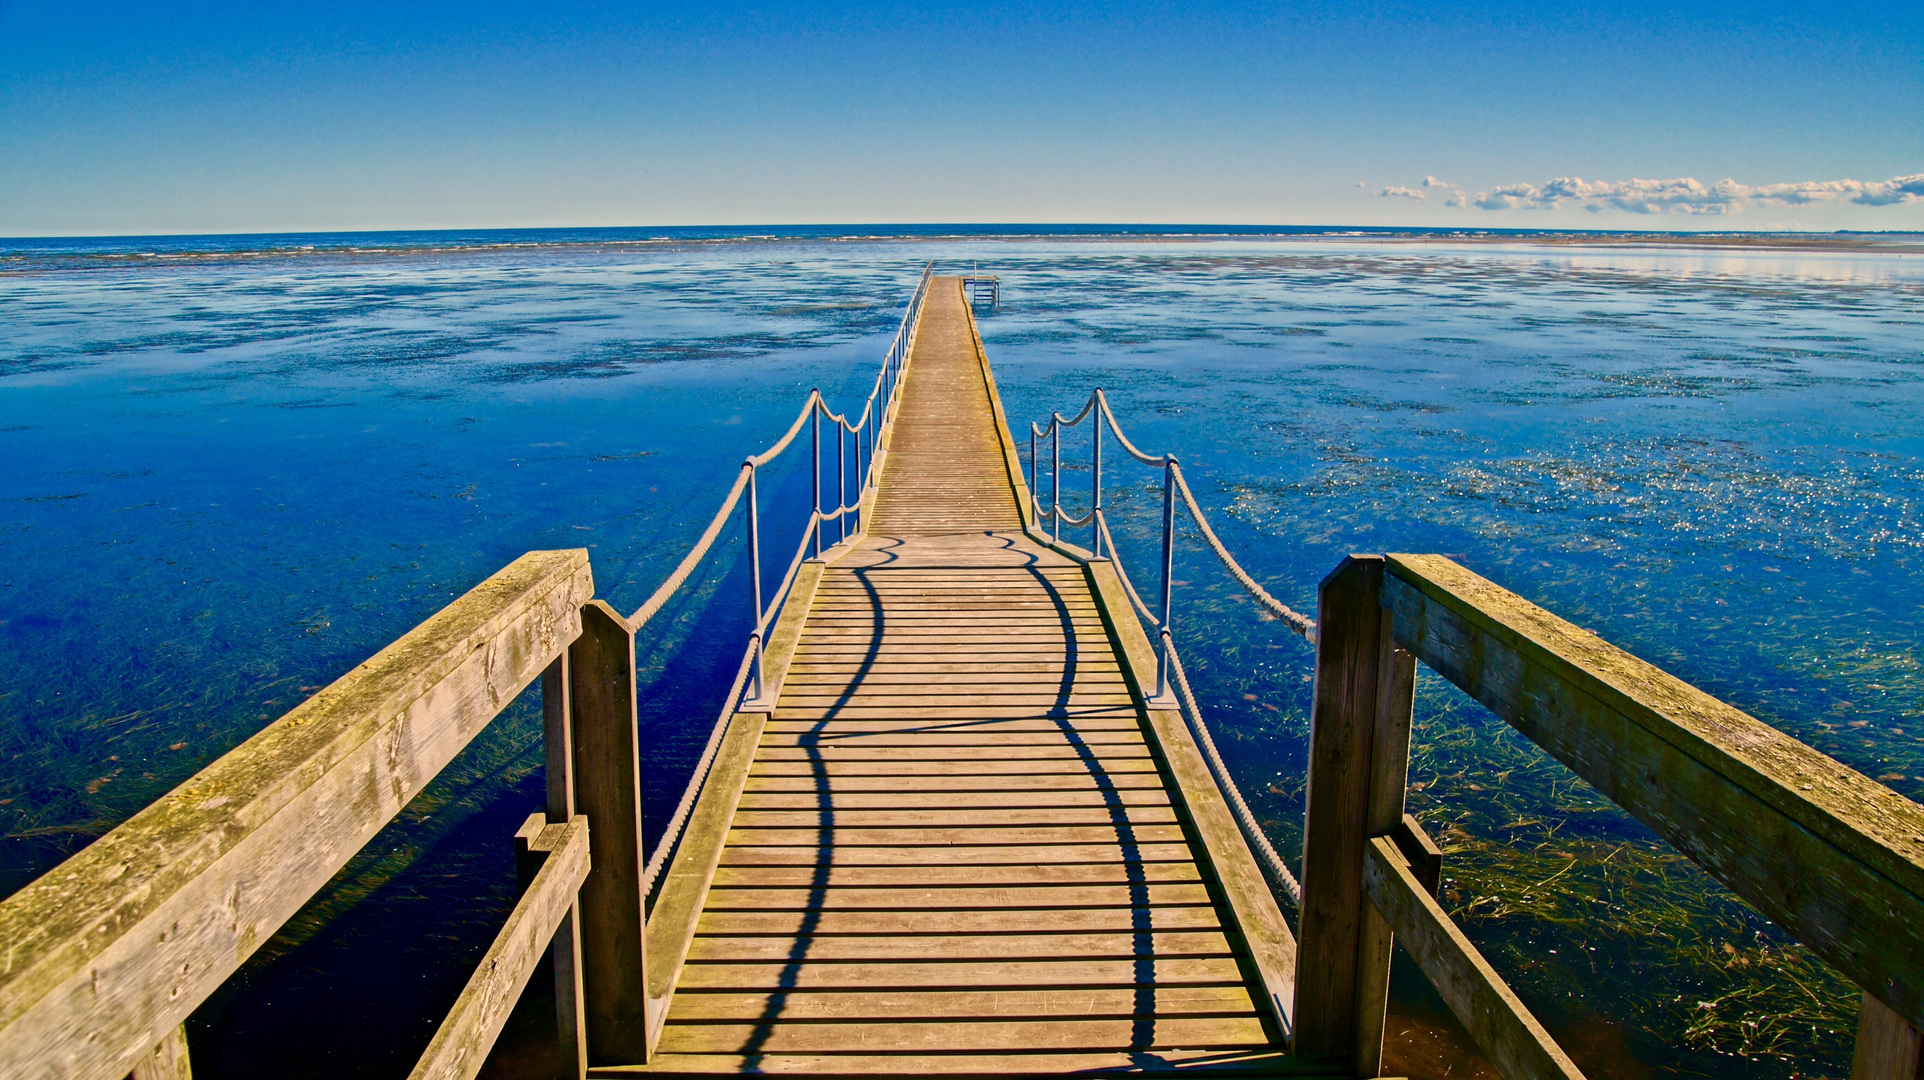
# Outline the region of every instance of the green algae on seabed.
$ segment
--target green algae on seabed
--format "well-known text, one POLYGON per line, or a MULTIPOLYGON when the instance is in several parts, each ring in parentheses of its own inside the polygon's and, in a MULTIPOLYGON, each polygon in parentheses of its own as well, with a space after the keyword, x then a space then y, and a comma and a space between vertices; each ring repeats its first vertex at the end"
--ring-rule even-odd
POLYGON ((1731 894, 1695 864, 1640 827, 1581 779, 1439 678, 1424 671, 1419 680, 1408 805, 1445 853, 1442 903, 1554 1030, 1590 1018, 1592 993, 1629 1003, 1644 1025, 1643 1038, 1741 1057, 1795 1061, 1818 1046, 1830 1060, 1849 1060, 1861 990, 1731 894))

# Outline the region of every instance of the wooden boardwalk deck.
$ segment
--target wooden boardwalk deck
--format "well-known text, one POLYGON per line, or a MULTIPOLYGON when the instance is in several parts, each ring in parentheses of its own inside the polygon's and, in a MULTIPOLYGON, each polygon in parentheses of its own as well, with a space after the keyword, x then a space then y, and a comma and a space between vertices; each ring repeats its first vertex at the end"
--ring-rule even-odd
POLYGON ((1286 1042, 1275 1000, 1294 963, 1287 932, 1235 831, 1172 714, 1146 709, 1138 671, 1149 646, 1083 558, 1039 543, 1024 531, 1020 474, 958 279, 937 279, 921 318, 867 536, 829 555, 800 619, 776 707, 759 734, 668 1009, 651 1072, 1055 1074, 1210 1069, 1273 1071, 1286 1042))

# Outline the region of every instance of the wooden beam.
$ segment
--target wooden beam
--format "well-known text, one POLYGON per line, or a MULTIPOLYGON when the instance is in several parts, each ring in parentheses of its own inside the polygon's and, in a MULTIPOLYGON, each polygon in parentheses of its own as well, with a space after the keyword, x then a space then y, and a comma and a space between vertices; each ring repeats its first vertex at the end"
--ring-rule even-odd
POLYGON ((1370 903, 1384 918, 1456 1016, 1506 1080, 1582 1080, 1580 1071, 1415 877, 1396 844, 1388 836, 1370 839, 1363 864, 1363 880, 1370 903))
MULTIPOLYGON (((1319 587, 1319 626, 1311 721, 1293 1051, 1305 1058, 1341 1058, 1356 1066, 1359 1047, 1369 1042, 1359 1028, 1358 992, 1374 992, 1368 980, 1359 978, 1367 916, 1362 889, 1362 863, 1372 821, 1375 748, 1381 699, 1393 682, 1385 669, 1391 651, 1388 618, 1380 603, 1384 563, 1380 556, 1350 555, 1319 587)), ((1380 1054, 1380 1014, 1375 1029, 1380 1054)))
MULTIPOLYGON (((556 1022, 556 1058, 561 1075, 581 1080, 587 1067, 586 1017, 582 974, 579 902, 571 903, 550 943, 555 990, 556 1022)), ((544 672, 542 684, 546 794, 546 821, 569 823, 575 816, 573 713, 568 652, 564 651, 544 672)))
MULTIPOLYGON (((1380 638, 1375 718, 1370 760, 1369 791, 1364 828, 1371 838, 1399 829, 1403 825, 1411 735, 1415 661, 1410 652, 1392 647, 1389 633, 1380 638)), ((1394 933, 1375 907, 1365 907, 1359 929, 1353 1059, 1358 1075, 1373 1077, 1380 1073, 1394 933)))
MULTIPOLYGON (((998 445, 1001 452, 1008 479, 1015 496, 1024 531, 1038 526, 1019 455, 1000 398, 998 389, 979 334, 970 305, 965 302, 962 307, 991 407, 998 445)), ((961 290, 960 279, 954 279, 957 289, 961 290)))
POLYGON ((539 868, 410 1075, 410 1080, 471 1080, 479 1073, 509 1016, 560 923, 565 920, 589 871, 589 819, 579 816, 568 822, 549 824, 542 814, 533 814, 516 835, 523 851, 540 859, 539 868))
POLYGON ((581 633, 569 650, 575 809, 596 823, 591 839, 593 869, 579 894, 584 1019, 588 1060, 593 1065, 647 1062, 644 917, 640 883, 643 866, 637 717, 633 633, 627 621, 604 602, 594 600, 580 608, 581 633))
POLYGON ((48 1077, 122 1079, 400 810, 475 734, 540 673, 578 632, 578 610, 594 590, 585 549, 527 553, 102 838, 0 904, 0 1075, 15 1080, 48 1077))
MULTIPOLYGON (((1259 1009, 1276 1025, 1279 1043, 1289 1040, 1296 994, 1297 943, 1201 753, 1177 710, 1145 710, 1155 739, 1154 749, 1169 780, 1169 790, 1181 800, 1194 832, 1203 872, 1211 879, 1234 918, 1236 932, 1265 994, 1259 1009)), ((1073 555, 1084 560, 1090 583, 1138 698, 1154 693, 1155 657, 1151 643, 1135 615, 1112 562, 1073 555)), ((1058 550, 1071 551, 1069 545, 1055 545, 1058 550)))
POLYGON ((1924 1034, 1867 992, 1863 999, 1855 1045, 1850 1080, 1918 1080, 1924 1073, 1924 1034))
POLYGON ((1396 639, 1660 835, 1914 1026, 1924 1026, 1924 808, 1836 761, 1436 554, 1391 556, 1385 595, 1393 608, 1396 639))
POLYGON ((650 996, 648 1038, 651 1051, 659 1037, 736 810, 768 714, 756 712, 735 712, 691 815, 678 849, 666 872, 647 926, 650 967, 646 976, 650 996))
POLYGON ((191 1063, 185 1027, 178 1026, 132 1069, 131 1080, 192 1080, 191 1063))

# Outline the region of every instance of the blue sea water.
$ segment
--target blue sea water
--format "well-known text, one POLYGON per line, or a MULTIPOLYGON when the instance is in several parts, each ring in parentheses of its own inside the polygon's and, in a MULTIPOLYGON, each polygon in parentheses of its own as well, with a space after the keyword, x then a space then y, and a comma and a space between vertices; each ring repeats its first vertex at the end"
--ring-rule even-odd
MULTIPOLYGON (((998 273, 1004 300, 980 325, 1017 432, 1103 386, 1138 444, 1179 454, 1219 534, 1284 602, 1313 611, 1315 583, 1349 550, 1440 551, 1917 799, 1924 791, 1924 255, 1914 243, 1688 246, 1614 238, 1289 233, 1202 236, 1119 230, 877 229, 655 230, 0 242, 0 794, 0 895, 14 891, 525 550, 588 546, 601 596, 629 611, 654 588, 706 522, 741 459, 779 435, 811 386, 858 407, 921 266, 998 273)), ((1592 1074, 1824 1075, 1848 1067, 1849 988, 1459 694, 1424 680, 1411 806, 1445 845, 1458 917, 1592 1074), (1778 1009, 1759 987, 1808 980, 1815 1006, 1778 1009), (1581 869, 1543 881, 1546 858, 1581 869)), ((540 800, 538 709, 526 694, 194 1019, 196 1071, 404 1074, 512 902, 508 834, 540 800)), ((1252 610, 1198 546, 1185 541, 1176 576, 1178 639, 1233 769, 1287 858, 1299 845, 1310 649, 1252 610)), ((641 643, 650 836, 677 799, 740 653, 747 575, 735 542, 641 643)), ((1109 455, 1106 482, 1127 563, 1153 580, 1158 477, 1109 455)), ((1461 1040, 1403 964, 1392 1043, 1417 1056, 1453 1054, 1461 1040)), ((802 454, 770 471, 771 527, 806 508, 802 454)), ((1064 443, 1066 500, 1079 512, 1089 476, 1081 432, 1064 443)))

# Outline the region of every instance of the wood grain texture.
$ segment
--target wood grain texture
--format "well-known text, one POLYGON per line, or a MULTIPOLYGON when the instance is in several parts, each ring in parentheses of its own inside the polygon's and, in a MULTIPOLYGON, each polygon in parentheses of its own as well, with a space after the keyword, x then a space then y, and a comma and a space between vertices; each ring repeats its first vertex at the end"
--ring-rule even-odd
POLYGON ((1854 1049, 1850 1080, 1915 1080, 1924 1074, 1924 1035, 1875 997, 1867 993, 1863 999, 1854 1049))
POLYGON ((1580 1071, 1415 877, 1394 842, 1384 836, 1370 839, 1363 863, 1363 884, 1372 907, 1379 911, 1454 1014, 1506 1080, 1582 1080, 1580 1071))
POLYGON ((1294 1051, 1301 1056, 1337 1058, 1354 1064, 1358 1042, 1359 963, 1365 919, 1361 874, 1370 818, 1374 739, 1378 720, 1378 697, 1385 683, 1381 667, 1389 647, 1388 619, 1379 602, 1383 570, 1382 557, 1351 555, 1325 579, 1319 590, 1318 636, 1313 690, 1302 882, 1301 939, 1295 1013, 1294 1051))
POLYGON ((1390 555, 1385 595, 1393 610, 1396 640, 1640 820, 1914 1026, 1924 1026, 1924 807, 1439 555, 1390 555))
POLYGON ((579 632, 579 609, 594 591, 585 549, 526 554, 67 861, 0 904, 0 941, 7 942, 7 962, 0 969, 0 1076, 23 1079, 55 1076, 121 1080, 436 775, 517 694, 534 680, 579 632))
POLYGON ((576 810, 596 823, 590 838, 594 868, 580 892, 581 970, 587 1053, 590 1063, 646 1060, 645 914, 640 882, 643 867, 640 776, 633 633, 625 619, 602 601, 593 601, 581 608, 582 633, 569 649, 569 664, 576 810))
POLYGON ((1307 1067, 1274 1051, 1177 1049, 1127 1052, 1101 1051, 1084 1052, 962 1053, 911 1056, 851 1053, 825 1054, 796 1053, 744 1055, 726 1054, 668 1054, 656 1065, 594 1070, 590 1075, 607 1080, 628 1076, 683 1077, 746 1075, 838 1077, 933 1076, 970 1077, 1019 1076, 1153 1076, 1200 1075, 1210 1077, 1331 1077, 1342 1075, 1307 1067))
POLYGON ((589 819, 579 815, 568 822, 549 824, 543 814, 532 815, 522 831, 534 833, 528 848, 545 856, 539 869, 410 1074, 410 1080, 469 1080, 478 1074, 516 1002, 560 924, 567 919, 590 868, 589 819))
POLYGON ((192 1080, 191 1059, 184 1025, 178 1026, 135 1065, 130 1075, 130 1080, 192 1080))

